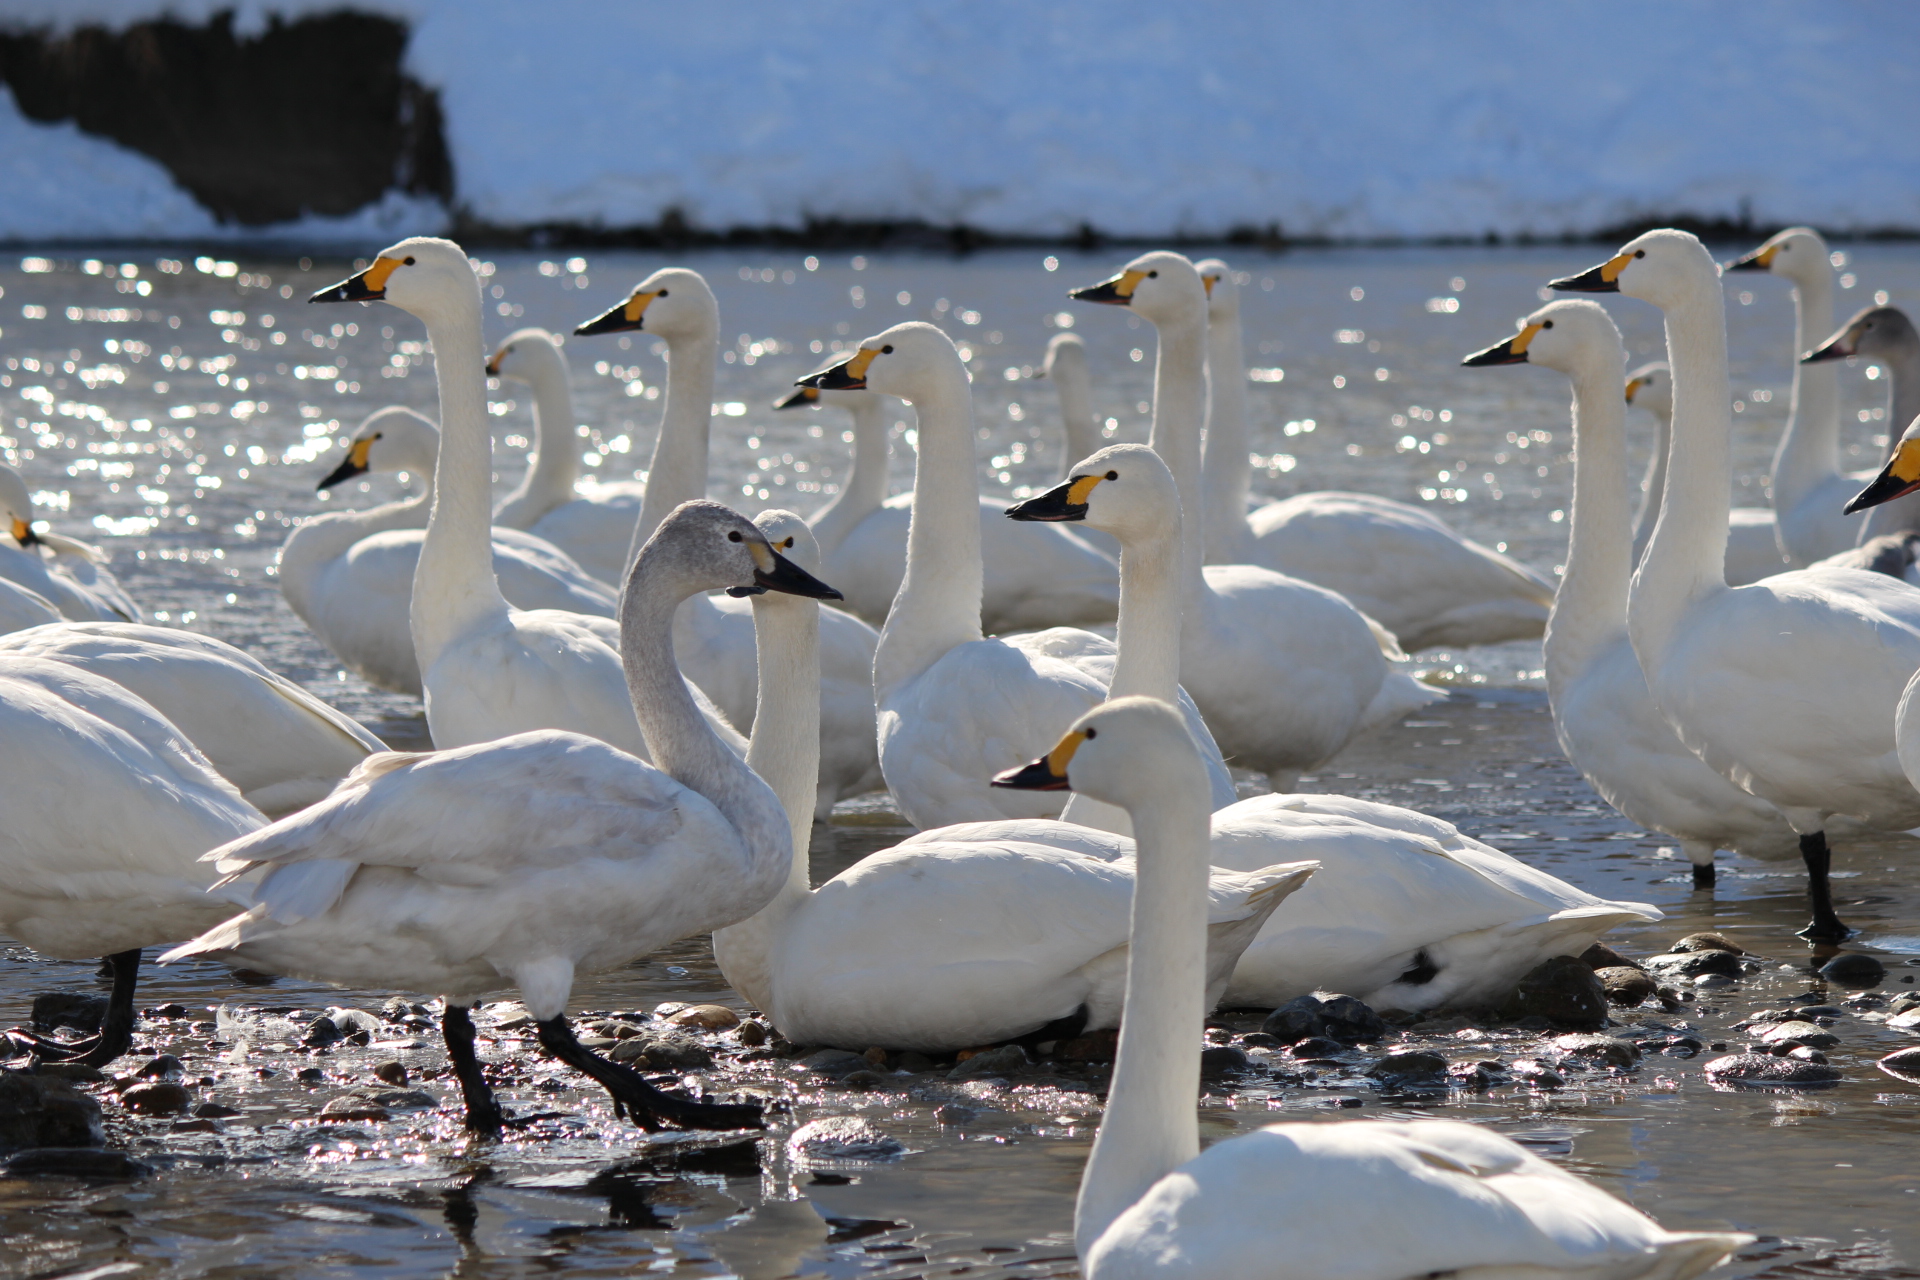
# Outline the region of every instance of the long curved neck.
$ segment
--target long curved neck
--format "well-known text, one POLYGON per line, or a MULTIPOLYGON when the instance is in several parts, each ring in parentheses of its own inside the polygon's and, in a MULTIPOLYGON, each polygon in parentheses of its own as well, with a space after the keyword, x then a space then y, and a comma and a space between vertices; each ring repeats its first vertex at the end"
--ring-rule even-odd
POLYGON ((1633 553, 1636 564, 1648 544, 1658 517, 1665 488, 1671 433, 1671 415, 1653 411, 1656 428, 1654 446, 1641 487, 1641 500, 1633 525, 1633 553))
POLYGON ((850 409, 854 447, 851 470, 838 494, 808 522, 825 557, 836 551, 854 527, 882 505, 887 497, 889 452, 883 402, 876 395, 862 396, 850 409))
POLYGON ((440 413, 441 437, 433 503, 416 568, 411 611, 411 629, 419 665, 424 672, 448 641, 493 616, 505 616, 508 606, 499 589, 491 560, 490 439, 485 410, 485 380, 477 284, 471 301, 464 299, 426 322, 435 357, 440 413))
POLYGON ((1081 1183, 1075 1214, 1075 1240, 1082 1258, 1114 1219, 1160 1178, 1199 1154, 1196 1114, 1200 1061, 1195 1049, 1204 1031, 1207 899, 1208 793, 1203 785, 1154 787, 1153 802, 1134 805, 1137 856, 1126 988, 1116 1061, 1104 1114, 1081 1183))
POLYGON ((1205 562, 1210 563, 1233 563, 1241 560, 1248 531, 1246 517, 1251 481, 1248 416, 1241 324, 1237 315, 1210 323, 1208 331, 1208 405, 1204 451, 1204 514, 1205 562))
POLYGON ((1052 376, 1058 397, 1065 438, 1060 478, 1066 479, 1072 467, 1102 447, 1103 439, 1094 411, 1090 376, 1084 359, 1065 359, 1056 363, 1052 376))
POLYGON ((916 465, 905 573, 877 644, 874 670, 876 695, 881 700, 957 645, 981 639, 980 614, 983 590, 983 569, 973 423, 969 388, 958 368, 936 374, 940 382, 914 403, 918 425, 916 465))
POLYGON ((1823 266, 1794 284, 1795 307, 1794 368, 1788 425, 1776 452, 1771 476, 1775 509, 1789 512, 1812 488, 1841 471, 1839 444, 1839 393, 1836 366, 1831 362, 1800 364, 1797 357, 1833 332, 1833 274, 1823 266))
POLYGON ((628 555, 629 566, 663 519, 683 502, 706 497, 709 433, 716 364, 715 338, 710 332, 683 338, 668 338, 668 371, 661 427, 651 457, 642 506, 628 555))
POLYGON ((531 372, 529 381, 534 401, 534 454, 519 486, 495 510, 495 523, 510 528, 527 529, 552 510, 573 499, 580 468, 580 451, 570 385, 563 362, 541 360, 531 372))
POLYGON ((759 673, 754 724, 746 765, 772 788, 787 816, 792 852, 785 879, 772 901, 751 918, 712 934, 715 957, 726 980, 760 1011, 773 1012, 775 979, 772 953, 789 914, 810 895, 810 836, 818 783, 820 746, 819 606, 812 601, 772 593, 754 599, 755 647, 759 673))
POLYGON ((1164 460, 1176 480, 1183 519, 1181 554, 1183 601, 1195 616, 1203 584, 1204 543, 1201 483, 1201 425, 1205 404, 1205 325, 1203 312, 1198 320, 1175 322, 1159 326, 1150 446, 1164 460))
POLYGON ((1665 325, 1672 382, 1673 411, 1668 476, 1658 522, 1631 586, 1628 619, 1634 647, 1651 679, 1661 653, 1685 609, 1699 597, 1725 588, 1724 566, 1730 515, 1730 392, 1724 312, 1717 286, 1703 284, 1665 310, 1665 325))
POLYGON ((432 471, 425 472, 423 490, 418 494, 362 510, 331 510, 306 518, 291 533, 281 548, 278 561, 282 592, 304 604, 306 587, 320 567, 336 560, 362 539, 392 529, 415 529, 425 527, 434 492, 432 471))
POLYGON ((1547 626, 1545 641, 1545 665, 1550 694, 1556 693, 1585 669, 1603 647, 1617 638, 1625 629, 1632 555, 1628 532, 1628 484, 1624 431, 1625 405, 1618 391, 1618 361, 1610 368, 1583 369, 1574 375, 1572 409, 1574 478, 1567 562, 1547 626))
MULTIPOLYGON (((1890 450, 1915 417, 1920 417, 1920 341, 1895 355, 1880 357, 1889 378, 1890 407, 1887 425, 1890 450)), ((1861 541, 1891 533, 1920 530, 1920 492, 1884 504, 1871 512, 1861 534, 1861 541)))

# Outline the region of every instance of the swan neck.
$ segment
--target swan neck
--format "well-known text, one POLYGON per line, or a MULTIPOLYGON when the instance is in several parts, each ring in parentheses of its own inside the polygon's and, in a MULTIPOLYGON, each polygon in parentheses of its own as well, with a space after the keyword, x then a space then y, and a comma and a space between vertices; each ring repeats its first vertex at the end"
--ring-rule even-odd
POLYGON ((1772 476, 1774 509, 1784 512, 1794 509, 1812 488, 1841 471, 1839 428, 1839 393, 1836 363, 1800 364, 1797 357, 1825 339, 1833 330, 1833 273, 1823 264, 1806 279, 1793 282, 1795 312, 1794 361, 1788 424, 1776 452, 1772 476))
POLYGON ((530 374, 529 383, 533 398, 534 445, 527 472, 517 489, 496 509, 495 522, 509 528, 527 529, 552 510, 573 499, 580 468, 580 448, 569 381, 564 363, 557 359, 551 362, 541 359, 530 374))
MULTIPOLYGON (((1920 413, 1920 349, 1910 349, 1893 356, 1879 357, 1890 383, 1888 428, 1889 454, 1906 428, 1920 413)), ((1881 505, 1871 511, 1859 537, 1862 542, 1887 534, 1920 530, 1920 492, 1881 505)))
POLYGON ((1671 420, 1669 415, 1655 412, 1653 416, 1656 424, 1654 444, 1640 488, 1641 495, 1633 526, 1633 552, 1636 563, 1649 541, 1658 516, 1665 486, 1671 434, 1671 420))
POLYGON ((690 338, 668 338, 667 371, 661 427, 651 456, 642 506, 628 554, 629 566, 663 519, 683 502, 706 497, 710 421, 717 359, 714 335, 705 333, 690 338))
POLYGON ((1239 563, 1248 532, 1246 518, 1251 482, 1248 412, 1241 323, 1237 315, 1211 322, 1207 332, 1208 399, 1203 461, 1205 516, 1205 559, 1207 563, 1239 563))
POLYGON ((1058 397, 1065 440, 1060 479, 1066 479, 1073 466, 1102 447, 1104 440, 1094 411, 1090 376, 1084 360, 1065 360, 1057 363, 1052 375, 1058 397))
POLYGON ((868 395, 850 410, 854 445, 851 469, 840 492, 809 521, 823 558, 832 555, 860 522, 882 506, 888 494, 889 450, 884 405, 878 396, 868 395))
POLYGON ((415 529, 424 527, 433 495, 432 473, 422 476, 425 483, 422 493, 363 510, 329 510, 305 518, 286 539, 279 554, 279 574, 284 595, 305 598, 305 587, 323 566, 340 558, 362 539, 391 529, 415 529))
POLYGON ((1625 405, 1617 390, 1619 361, 1613 367, 1580 371, 1573 379, 1572 422, 1574 476, 1567 561, 1546 630, 1545 662, 1550 695, 1567 686, 1607 644, 1624 632, 1633 553, 1628 532, 1629 501, 1624 433, 1625 405))
POLYGON ((1196 755, 1153 783, 1130 809, 1136 829, 1136 868, 1124 1004, 1116 1060, 1105 1110, 1082 1181, 1075 1213, 1076 1242, 1083 1258, 1113 1220, 1160 1178, 1199 1154, 1195 1111, 1199 1088, 1199 1058, 1194 1048, 1204 1033, 1206 940, 1208 904, 1208 792, 1196 755))
POLYGON ((1201 483, 1201 425, 1205 404, 1205 324, 1203 312, 1200 319, 1174 321, 1158 326, 1153 413, 1149 443, 1175 477, 1183 519, 1182 552, 1184 603, 1196 614, 1204 560, 1201 483))
POLYGON ((983 590, 983 570, 973 418, 966 377, 957 369, 939 372, 924 396, 914 401, 917 420, 916 463, 905 572, 876 647, 875 692, 881 702, 904 682, 920 674, 952 648, 982 638, 980 615, 983 590))

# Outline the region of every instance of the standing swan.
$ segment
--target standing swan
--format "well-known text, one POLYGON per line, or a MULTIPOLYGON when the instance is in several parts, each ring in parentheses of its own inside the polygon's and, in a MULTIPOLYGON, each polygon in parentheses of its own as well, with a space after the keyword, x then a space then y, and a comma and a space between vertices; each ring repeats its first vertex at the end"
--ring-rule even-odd
MULTIPOLYGON (((1801 357, 1803 365, 1859 357, 1884 367, 1889 387, 1888 428, 1904 431, 1920 416, 1920 335, 1904 312, 1888 305, 1863 309, 1818 348, 1801 357)), ((1851 513, 1873 505, 1874 509, 1862 528, 1858 546, 1823 563, 1865 568, 1920 583, 1914 564, 1920 556, 1920 498, 1911 497, 1875 503, 1861 501, 1865 494, 1853 498, 1845 509, 1851 513)))
POLYGON ((1104 443, 1093 405, 1091 383, 1084 341, 1072 331, 1062 331, 1049 341, 1043 365, 1033 376, 1052 380, 1058 395, 1065 445, 1060 476, 1064 480, 1070 473, 1076 460, 1086 458, 1104 443))
POLYGON ((1508 556, 1463 537, 1428 511, 1376 495, 1335 491, 1305 492, 1247 513, 1251 480, 1249 426, 1238 287, 1226 262, 1213 258, 1196 265, 1207 291, 1208 402, 1202 490, 1206 514, 1206 564, 1253 564, 1336 591, 1388 629, 1407 650, 1492 643, 1540 636, 1554 594, 1550 582, 1508 556))
POLYGON ((255 906, 162 957, 162 963, 194 954, 232 955, 253 966, 347 986, 398 987, 445 996, 443 1027, 473 1130, 495 1134, 504 1122, 474 1055, 470 1003, 481 994, 515 986, 535 1020, 543 1051, 595 1079, 644 1126, 728 1128, 759 1124, 758 1107, 693 1104, 658 1092, 637 1071, 599 1058, 578 1043, 564 1015, 575 974, 616 968, 671 942, 733 923, 762 908, 784 879, 792 855, 788 821, 774 792, 712 732, 675 667, 671 621, 680 602, 699 591, 721 588, 830 595, 832 591, 779 556, 749 521, 704 500, 673 512, 638 557, 621 598, 622 655, 633 708, 658 767, 580 734, 544 730, 437 753, 380 755, 367 763, 323 804, 205 855, 229 877, 265 866, 255 906))
POLYGON ((141 621, 142 613, 105 566, 106 555, 90 545, 61 535, 34 531, 31 496, 23 478, 10 466, 0 463, 0 579, 8 580, 50 603, 62 616, 75 621, 141 621))
MULTIPOLYGON (((1713 885, 1715 850, 1728 847, 1767 859, 1793 855, 1798 842, 1775 806, 1736 787, 1687 749, 1656 708, 1627 634, 1628 587, 1635 556, 1628 540, 1623 402, 1615 393, 1625 356, 1618 330, 1604 310, 1595 303, 1562 299, 1528 316, 1519 334, 1463 360, 1471 368, 1531 362, 1567 374, 1573 385, 1572 451, 1574 475, 1566 568, 1544 639, 1545 669, 1557 737, 1568 758, 1605 800, 1633 822, 1676 838, 1691 865, 1696 889, 1713 885)), ((1671 404, 1665 365, 1642 370, 1627 384, 1629 400, 1641 378, 1671 404)), ((1648 501, 1657 504, 1663 490, 1664 464, 1649 486, 1648 501)))
POLYGON ((1396 1280, 1423 1275, 1625 1280, 1680 1280, 1706 1270, 1752 1238, 1744 1235, 1667 1232, 1644 1215, 1483 1127, 1446 1121, 1275 1124, 1201 1150, 1195 1112, 1205 1011, 1202 939, 1208 914, 1205 782, 1189 737, 1172 708, 1155 700, 1127 697, 1083 715, 1048 755, 995 781, 1016 788, 1068 786, 1129 810, 1140 836, 1118 1053, 1105 1110, 1083 1175, 1075 1213, 1075 1242, 1087 1280, 1268 1280, 1289 1276, 1396 1280))
POLYGON ((1730 502, 1730 394, 1723 299, 1717 266, 1694 235, 1658 229, 1634 239, 1607 262, 1551 286, 1576 292, 1618 292, 1653 303, 1664 311, 1675 401, 1668 479, 1658 524, 1630 589, 1628 629, 1655 704, 1688 747, 1733 783, 1778 807, 1798 835, 1808 874, 1813 920, 1801 935, 1816 943, 1837 943, 1849 935, 1831 904, 1826 826, 1834 815, 1845 815, 1870 830, 1906 830, 1920 824, 1920 795, 1899 768, 1891 708, 1920 664, 1920 592, 1887 576, 1849 569, 1793 571, 1729 589, 1723 571, 1730 502))

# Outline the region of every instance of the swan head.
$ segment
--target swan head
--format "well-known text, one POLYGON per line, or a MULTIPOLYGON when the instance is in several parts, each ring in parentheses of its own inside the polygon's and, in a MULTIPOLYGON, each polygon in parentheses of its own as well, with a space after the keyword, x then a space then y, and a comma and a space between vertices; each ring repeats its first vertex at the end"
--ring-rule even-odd
POLYGON ((1802 363, 1814 363, 1858 356, 1884 363, 1920 354, 1920 335, 1907 315, 1895 306, 1875 306, 1861 310, 1823 344, 1800 358, 1802 363))
POLYGON ((719 313, 717 301, 704 277, 692 269, 675 267, 658 269, 637 285, 626 298, 573 330, 578 335, 596 335, 643 330, 673 341, 687 339, 712 341, 718 335, 719 313))
POLYGON ((1920 489, 1920 418, 1916 418, 1907 427, 1894 447, 1888 461, 1879 474, 1858 494, 1846 504, 1845 513, 1850 514, 1905 496, 1920 489))
POLYGON ((1181 513, 1177 486, 1169 468, 1156 452, 1146 445, 1129 443, 1106 446, 1071 468, 1067 479, 1046 492, 1007 508, 1005 513, 1014 520, 1049 522, 1078 521, 1114 535, 1125 546, 1156 538, 1179 538, 1181 513))
POLYGON ((1523 319, 1515 336, 1465 358, 1461 363, 1468 368, 1519 363, 1538 364, 1573 376, 1599 374, 1614 379, 1624 365, 1625 355, 1618 329, 1604 308, 1588 300, 1563 299, 1550 302, 1523 319))
POLYGON ((1223 259, 1211 258, 1195 264, 1207 293, 1209 322, 1221 322, 1237 319, 1239 315, 1239 291, 1234 272, 1223 259))
POLYGON ((1191 260, 1173 251, 1154 251, 1135 258, 1117 275, 1098 284, 1069 291, 1071 299, 1127 307, 1159 326, 1186 321, 1204 323, 1208 305, 1206 286, 1191 260))
POLYGON ((1559 291, 1590 293, 1621 293, 1665 308, 1688 301, 1704 281, 1718 281, 1719 268, 1700 240, 1690 233, 1673 229, 1656 229, 1634 238, 1609 260, 1577 275, 1551 281, 1549 287, 1559 291))
POLYGON ((429 477, 435 470, 440 433, 433 422, 413 409, 401 406, 384 406, 365 419, 348 440, 347 457, 316 486, 320 492, 364 474, 382 472, 406 472, 429 477))
POLYGON ((0 523, 0 530, 24 548, 41 543, 42 539, 34 530, 31 497, 24 479, 10 466, 0 463, 0 523))
POLYGON ((311 303, 384 300, 422 319, 464 314, 477 319, 480 309, 480 284, 463 249, 453 241, 432 237, 411 237, 382 250, 370 266, 345 280, 311 295, 311 303))
POLYGON ((1670 418, 1672 413, 1672 382, 1669 366, 1664 362, 1650 362, 1632 371, 1628 376, 1625 389, 1626 403, 1647 409, 1660 418, 1670 418))
POLYGON ((542 328, 530 327, 521 329, 508 336, 487 361, 486 370, 488 376, 530 385, 544 377, 566 377, 568 372, 560 337, 542 328))
MULTIPOLYGON (((821 564, 818 543, 805 521, 795 513, 780 509, 771 509, 760 513, 753 518, 753 523, 763 534, 774 551, 809 574, 817 574, 821 564)), ((756 612, 765 609, 798 608, 813 609, 819 607, 799 599, 789 599, 790 593, 762 592, 754 593, 753 606, 756 612)))
POLYGON ((1725 271, 1765 271, 1797 282, 1830 275, 1833 269, 1826 243, 1816 230, 1806 227, 1793 227, 1777 233, 1755 250, 1726 264, 1725 271))
POLYGON ((992 779, 993 786, 1024 790, 1070 790, 1133 811, 1150 807, 1170 791, 1206 796, 1208 781, 1197 747, 1179 712, 1171 704, 1145 695, 1112 699, 1080 717, 1050 751, 1027 765, 1001 773, 992 779))
POLYGON ((967 382, 966 368, 952 339, 938 327, 925 322, 913 321, 900 324, 861 342, 857 349, 822 369, 797 381, 797 386, 822 390, 860 390, 885 393, 911 401, 922 400, 940 389, 958 387, 963 395, 967 382))
POLYGON ((702 499, 681 504, 663 520, 636 558, 628 584, 644 575, 652 581, 668 583, 682 598, 722 588, 734 596, 754 595, 769 590, 817 599, 842 599, 841 594, 777 551, 765 533, 748 519, 722 504, 702 499))
POLYGON ((1036 378, 1057 378, 1070 366, 1084 373, 1087 359, 1084 342, 1079 335, 1069 331, 1063 331, 1056 334, 1050 339, 1042 366, 1032 374, 1036 378))

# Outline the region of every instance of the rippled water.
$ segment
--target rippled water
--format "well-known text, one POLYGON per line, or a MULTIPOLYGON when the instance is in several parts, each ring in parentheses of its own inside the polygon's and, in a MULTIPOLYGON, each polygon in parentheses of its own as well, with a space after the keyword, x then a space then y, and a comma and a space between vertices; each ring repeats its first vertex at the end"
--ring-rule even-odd
MULTIPOLYGON (((827 1087, 774 1060, 711 1075, 790 1096, 792 1107, 757 1150, 700 1151, 644 1138, 562 1077, 530 1062, 503 1092, 517 1110, 559 1113, 499 1147, 469 1148, 443 1116, 403 1112, 386 1124, 317 1125, 318 1104, 390 1058, 421 1077, 439 1064, 435 1035, 312 1056, 264 1041, 243 1055, 191 1024, 219 1004, 314 1013, 341 1002, 376 1010, 389 993, 338 993, 293 982, 244 987, 216 965, 149 974, 142 1004, 182 1003, 190 1019, 147 1022, 144 1040, 183 1059, 199 1094, 242 1112, 211 1133, 109 1110, 111 1134, 159 1171, 137 1184, 0 1181, 0 1275, 624 1275, 648 1267, 705 1275, 1071 1275, 1071 1200, 1098 1107, 1084 1073, 1035 1074, 1007 1088, 894 1075, 867 1091, 827 1087), (797 1168, 782 1145, 790 1125, 835 1112, 867 1115, 910 1149, 892 1164, 823 1170, 797 1168), (951 1101, 976 1114, 943 1126, 934 1109, 951 1101)), ((311 485, 334 464, 320 443, 384 402, 434 408, 419 324, 389 307, 311 309, 301 300, 352 265, 268 260, 162 269, 151 254, 0 264, 0 447, 39 494, 55 529, 106 544, 124 583, 157 618, 233 640, 350 710, 397 745, 423 745, 418 705, 345 677, 282 604, 269 567, 291 519, 326 506, 311 485)), ((1594 249, 1353 252, 1242 258, 1249 363, 1284 374, 1250 388, 1267 492, 1343 486, 1431 502, 1463 530, 1550 571, 1564 547, 1566 386, 1546 370, 1459 370, 1459 356, 1506 335, 1543 280, 1591 264, 1594 249)), ((1739 1258, 1734 1275, 1918 1275, 1920 1087, 1878 1072, 1873 1060, 1913 1038, 1854 1016, 1834 1025, 1845 1082, 1822 1093, 1725 1092, 1706 1084, 1696 1059, 1652 1055, 1631 1075, 1586 1074, 1552 1094, 1511 1087, 1428 1097, 1380 1094, 1348 1070, 1282 1088, 1267 1077, 1208 1094, 1200 1113, 1209 1138, 1273 1119, 1443 1113, 1489 1122, 1680 1227, 1732 1226, 1767 1237, 1739 1258)), ((1119 438, 1144 438, 1152 335, 1122 314, 1065 303, 1065 288, 1106 276, 1121 257, 1025 254, 961 259, 833 257, 809 271, 802 255, 696 256, 718 294, 733 358, 719 367, 712 495, 745 508, 818 505, 846 466, 837 420, 765 407, 823 349, 911 317, 942 319, 973 353, 983 483, 1011 493, 1051 480, 1060 454, 1051 388, 1023 379, 1064 311, 1090 344, 1099 407, 1119 438)), ((1461 685, 1451 701, 1350 751, 1303 788, 1343 791, 1420 807, 1593 891, 1658 903, 1669 918, 1610 939, 1637 954, 1710 926, 1767 958, 1762 973, 1654 1021, 1736 1044, 1746 1011, 1847 997, 1808 978, 1798 869, 1735 862, 1712 897, 1691 893, 1682 863, 1598 801, 1555 749, 1533 645, 1420 656, 1461 685)), ((1755 503, 1786 406, 1791 315, 1784 283, 1746 278, 1729 291, 1741 501, 1755 503)), ((662 366, 648 337, 569 340, 578 405, 604 474, 632 472, 650 449, 662 366)), ((491 337, 532 322, 563 329, 606 306, 665 258, 597 253, 584 260, 516 254, 492 259, 491 337)), ((1907 839, 1842 848, 1836 887, 1843 913, 1891 969, 1885 993, 1911 992, 1920 969, 1920 903, 1907 839)), ((734 999, 699 941, 579 985, 575 1011, 644 1011, 664 1000, 734 999)), ((1840 318, 1885 288, 1896 302, 1920 302, 1920 253, 1902 246, 1851 247, 1840 318)), ((882 803, 849 803, 815 841, 818 876, 906 834, 882 803)), ((91 987, 92 965, 50 963, 15 947, 0 956, 0 1016, 18 1020, 37 990, 91 987)), ((1532 1037, 1437 1024, 1407 1033, 1454 1056, 1523 1056, 1532 1037)), ((1880 384, 1843 372, 1850 457, 1863 468, 1875 453, 1880 384)), ((501 486, 517 477, 530 417, 525 395, 496 392, 501 486)), ((1636 360, 1656 354, 1659 322, 1650 307, 1613 305, 1636 360)), ((369 503, 394 491, 384 479, 331 500, 369 503)), ((487 1055, 520 1062, 527 1047, 503 1033, 487 1055)))

